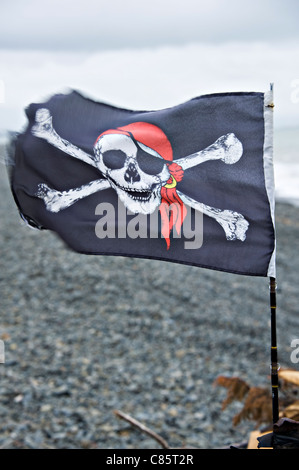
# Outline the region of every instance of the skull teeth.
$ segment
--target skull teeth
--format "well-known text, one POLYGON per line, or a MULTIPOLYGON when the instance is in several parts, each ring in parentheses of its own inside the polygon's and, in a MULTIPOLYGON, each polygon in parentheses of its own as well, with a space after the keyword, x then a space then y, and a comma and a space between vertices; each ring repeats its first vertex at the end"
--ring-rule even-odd
POLYGON ((123 188, 119 188, 121 189, 127 193, 132 199, 140 201, 147 201, 150 199, 152 192, 147 190, 135 190, 123 188))
POLYGON ((130 188, 118 185, 115 181, 111 181, 110 177, 109 180, 112 184, 115 187, 123 191, 131 198, 136 201, 143 202, 148 202, 150 199, 157 185, 154 184, 150 190, 146 189, 138 189, 130 188))

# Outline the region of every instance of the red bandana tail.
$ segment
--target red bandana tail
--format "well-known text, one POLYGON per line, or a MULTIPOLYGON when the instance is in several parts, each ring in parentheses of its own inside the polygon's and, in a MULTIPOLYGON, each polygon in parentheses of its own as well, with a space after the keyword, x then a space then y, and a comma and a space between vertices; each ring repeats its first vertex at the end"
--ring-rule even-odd
POLYGON ((184 172, 181 166, 180 166, 174 162, 168 165, 168 169, 171 175, 171 177, 161 189, 161 200, 160 211, 162 223, 161 232, 163 237, 165 238, 168 250, 170 246, 170 233, 174 226, 178 234, 180 234, 181 227, 187 214, 187 210, 183 202, 178 195, 176 189, 176 184, 183 179, 184 172))

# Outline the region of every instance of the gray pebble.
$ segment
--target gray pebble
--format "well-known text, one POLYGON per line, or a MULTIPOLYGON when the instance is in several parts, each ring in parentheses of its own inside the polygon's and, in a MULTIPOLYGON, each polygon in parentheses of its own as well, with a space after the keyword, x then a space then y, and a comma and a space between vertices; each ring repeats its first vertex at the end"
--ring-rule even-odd
MULTIPOLYGON (((216 448, 247 440, 256 423, 246 421, 234 428, 232 418, 240 409, 240 403, 234 403, 221 412, 221 404, 226 395, 226 389, 212 385, 219 375, 238 376, 253 386, 269 386, 270 340, 268 279, 240 276, 158 261, 115 257, 85 256, 70 252, 53 233, 33 231, 21 225, 8 185, 4 166, 0 166, 1 274, 0 292, 1 300, 0 335, 5 344, 5 364, 0 364, 0 448, 104 448, 109 449, 160 448, 158 443, 115 416, 114 409, 123 411, 164 437, 171 446, 191 446, 201 448, 216 448)), ((296 301, 297 289, 299 238, 298 208, 278 204, 277 209, 277 263, 278 269, 277 316, 279 362, 282 367, 295 367, 290 361, 291 339, 299 336, 299 320, 296 301)))

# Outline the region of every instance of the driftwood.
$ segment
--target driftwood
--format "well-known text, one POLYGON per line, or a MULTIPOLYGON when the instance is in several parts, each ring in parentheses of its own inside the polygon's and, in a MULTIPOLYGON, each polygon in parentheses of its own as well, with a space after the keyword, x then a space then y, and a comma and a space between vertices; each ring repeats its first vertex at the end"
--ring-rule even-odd
MULTIPOLYGON (((258 428, 263 422, 268 424, 259 431, 253 431, 250 435, 249 442, 244 442, 233 444, 228 447, 222 447, 222 449, 266 448, 283 449, 299 449, 299 401, 297 398, 297 387, 293 387, 299 385, 299 371, 287 370, 279 370, 280 386, 283 396, 280 401, 283 409, 277 422, 271 425, 272 410, 271 405, 271 397, 267 388, 255 387, 251 387, 244 381, 237 377, 228 377, 220 376, 215 380, 214 385, 226 387, 228 391, 226 399, 222 402, 222 411, 234 400, 245 401, 244 406, 240 413, 233 418, 233 424, 236 426, 242 420, 247 419, 254 420, 258 428)), ((151 437, 165 449, 178 449, 169 445, 167 441, 155 432, 127 414, 115 409, 114 414, 124 420, 137 429, 151 437)), ((184 446, 180 449, 199 449, 195 447, 188 447, 184 446)))
MULTIPOLYGON (((166 440, 146 426, 141 423, 137 420, 133 418, 129 415, 118 410, 114 410, 114 414, 119 418, 124 420, 140 431, 149 436, 159 443, 163 449, 198 449, 200 448, 188 446, 176 447, 172 447, 168 444, 166 440)), ((247 442, 242 442, 240 443, 236 443, 231 445, 227 447, 223 447, 222 449, 243 449, 247 448, 247 442)))
POLYGON ((160 436, 156 433, 138 421, 127 414, 124 413, 118 410, 114 410, 115 415, 120 418, 126 421, 139 430, 144 433, 148 435, 158 442, 164 449, 169 449, 170 447, 166 441, 160 436))

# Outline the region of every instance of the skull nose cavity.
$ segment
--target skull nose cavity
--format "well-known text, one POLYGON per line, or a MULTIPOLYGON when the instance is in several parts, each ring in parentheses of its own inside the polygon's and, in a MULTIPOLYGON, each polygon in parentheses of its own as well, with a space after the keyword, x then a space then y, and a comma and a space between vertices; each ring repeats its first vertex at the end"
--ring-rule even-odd
POLYGON ((136 167, 134 163, 129 163, 125 173, 124 178, 127 183, 134 183, 140 181, 140 176, 136 167))

